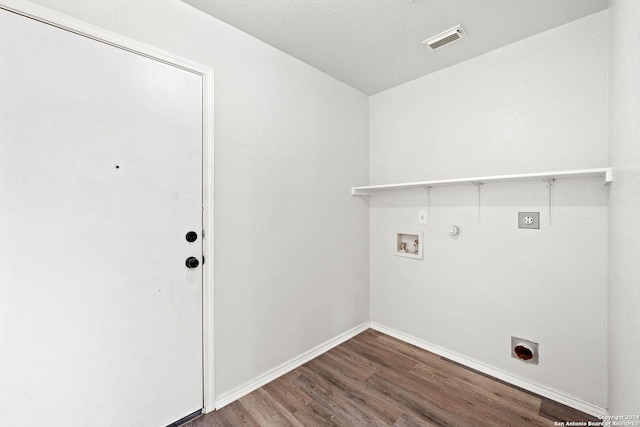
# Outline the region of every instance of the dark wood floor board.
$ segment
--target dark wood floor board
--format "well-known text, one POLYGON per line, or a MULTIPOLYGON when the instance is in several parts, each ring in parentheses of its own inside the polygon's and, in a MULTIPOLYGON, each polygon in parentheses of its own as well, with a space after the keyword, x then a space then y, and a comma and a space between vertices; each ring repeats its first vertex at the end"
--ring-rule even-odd
MULTIPOLYGON (((425 373, 443 382, 445 386, 436 388, 437 393, 444 394, 453 393, 457 396, 462 397, 469 394, 469 399, 475 402, 481 402, 483 406, 494 407, 494 414, 501 414, 502 425, 548 425, 547 420, 570 419, 576 416, 576 410, 532 394, 518 387, 513 386, 484 374, 479 375, 477 371, 456 363, 461 369, 455 371, 455 375, 450 374, 453 362, 405 343, 394 338, 382 334, 377 339, 388 344, 393 351, 397 345, 403 353, 415 355, 421 362, 411 372, 424 379, 429 377, 425 373), (550 408, 544 415, 541 409, 541 402, 551 402, 550 408), (421 352, 428 355, 420 357, 421 352), (538 414, 547 419, 541 419, 538 414), (533 418, 530 414, 537 414, 533 418)), ((597 422, 597 418, 582 413, 580 420, 597 422)), ((438 384, 430 382, 434 386, 438 384)), ((500 421, 496 416, 496 422, 500 421)))
POLYGON ((435 375, 421 375, 421 371, 418 367, 413 373, 419 378, 429 384, 431 394, 442 397, 453 407, 467 408, 473 415, 473 420, 491 422, 497 426, 511 426, 515 425, 532 426, 540 426, 546 424, 541 422, 536 412, 523 410, 512 407, 510 399, 496 399, 489 395, 465 386, 463 382, 458 381, 450 375, 446 377, 435 375))
POLYGON ((455 374, 451 378, 462 382, 464 386, 474 388, 480 392, 490 394, 498 398, 505 397, 512 401, 516 405, 531 411, 538 410, 540 405, 540 397, 533 394, 525 390, 458 363, 442 357, 434 357, 426 360, 423 364, 433 368, 434 375, 442 375, 446 377, 451 370, 452 364, 461 368, 454 370, 455 374))
POLYGON ((345 346, 339 346, 324 354, 330 354, 336 362, 349 367, 349 369, 358 369, 365 380, 368 376, 381 370, 381 368, 372 361, 364 357, 345 346))
POLYGON ((425 380, 432 380, 441 382, 444 386, 452 392, 495 406, 502 405, 518 413, 525 413, 538 412, 540 408, 540 399, 531 395, 488 379, 484 377, 480 377, 470 372, 456 371, 456 375, 451 375, 445 370, 445 366, 438 366, 438 363, 428 365, 420 362, 412 372, 416 376, 425 380))
POLYGON ((576 410, 567 406, 551 400, 547 398, 541 397, 542 403, 541 401, 540 415, 552 421, 562 419, 560 420, 583 421, 592 421, 597 422, 602 420, 595 417, 584 414, 576 419, 576 410))
POLYGON ((185 425, 189 427, 219 427, 236 426, 257 427, 261 427, 253 417, 242 405, 239 401, 237 401, 214 412, 216 416, 203 416, 185 425))
POLYGON ((346 376, 355 381, 361 382, 367 379, 372 374, 376 372, 370 361, 368 364, 361 359, 352 357, 344 357, 345 353, 341 348, 336 348, 324 354, 313 361, 325 364, 327 366, 336 371, 341 375, 346 376))
POLYGON ((353 393, 347 388, 345 388, 345 383, 339 381, 331 375, 322 370, 314 360, 306 366, 305 376, 312 384, 319 385, 318 390, 322 390, 321 397, 325 404, 332 407, 339 419, 348 419, 353 425, 372 426, 390 425, 389 421, 383 411, 373 410, 368 404, 363 404, 363 400, 353 399, 353 393), (331 390, 331 394, 326 393, 326 390, 331 390))
POLYGON ((311 402, 312 398, 305 393, 299 388, 292 384, 293 377, 300 375, 295 370, 267 384, 263 387, 270 395, 284 406, 288 411, 293 412, 301 410, 311 402))
POLYGON ((595 418, 484 374, 376 331, 368 330, 227 406, 188 423, 185 427, 213 427, 224 426, 273 427, 353 426, 380 427, 384 426, 407 427, 464 427, 468 426, 551 427, 555 421, 598 421, 595 418))
POLYGON ((399 418, 396 421, 392 426, 395 427, 442 427, 437 424, 430 422, 426 421, 418 416, 414 414, 409 412, 410 413, 405 413, 399 418))
POLYGON ((479 417, 483 415, 493 419, 496 425, 502 425, 506 426, 517 425, 524 425, 531 426, 540 425, 537 415, 531 415, 538 413, 539 401, 537 405, 531 405, 529 409, 525 409, 513 404, 513 400, 508 396, 505 398, 498 397, 492 394, 490 388, 485 391, 466 384, 453 378, 449 378, 444 382, 439 378, 435 376, 423 376, 418 368, 414 373, 419 377, 427 380, 433 387, 434 392, 449 396, 462 407, 473 408, 473 412, 479 417))
POLYGON ((359 336, 343 344, 346 349, 350 349, 362 357, 371 361, 379 369, 390 370, 400 372, 407 372, 415 366, 416 360, 410 357, 402 355, 393 349, 377 342, 374 337, 369 337, 366 340, 359 336))
MULTIPOLYGON (((347 361, 349 368, 356 369, 362 369, 362 374, 365 379, 372 375, 377 373, 381 373, 390 368, 374 358, 368 356, 366 352, 359 347, 355 347, 345 343, 343 348, 337 351, 343 351, 351 353, 347 361)), ((409 367, 405 367, 404 371, 409 372, 409 367)))
POLYGON ((316 394, 323 392, 318 392, 314 384, 309 384, 309 380, 301 373, 300 368, 292 372, 296 375, 288 375, 288 382, 290 386, 300 389, 310 400, 303 405, 298 401, 296 408, 292 413, 295 418, 306 426, 339 426, 337 419, 345 416, 340 411, 336 410, 335 405, 331 406, 331 399, 327 404, 327 399, 316 394))
POLYGON ((468 368, 444 358, 430 360, 430 362, 421 366, 429 366, 432 371, 432 375, 443 376, 453 379, 461 383, 466 387, 472 388, 484 394, 491 395, 498 399, 503 398, 507 398, 513 402, 513 404, 521 407, 526 410, 533 411, 537 411, 540 406, 540 398, 518 387, 513 386, 484 374, 480 374, 475 370, 468 368), (452 366, 459 366, 460 369, 453 370, 456 375, 450 375, 452 366))
MULTIPOLYGON (((428 365, 424 362, 417 362, 407 376, 393 372, 390 376, 388 372, 381 373, 381 375, 396 383, 402 384, 403 388, 419 394, 426 394, 432 399, 432 404, 445 408, 450 412, 473 413, 473 419, 467 420, 473 422, 491 422, 497 425, 508 426, 516 423, 524 425, 528 424, 535 425, 533 421, 524 414, 520 413, 512 413, 502 410, 508 405, 503 405, 503 401, 493 401, 482 395, 475 395, 469 392, 454 380, 455 376, 446 374, 447 370, 443 368, 436 371, 431 375, 415 375, 427 370, 428 365), (421 371, 420 366, 424 367, 421 371)), ((383 348, 393 354, 407 353, 408 345, 399 341, 387 342, 383 348)), ((430 364, 441 364, 443 360, 437 357, 422 358, 420 360, 425 360, 430 364)))
POLYGON ((304 424, 295 418, 279 401, 275 399, 263 388, 261 388, 243 397, 242 405, 246 408, 252 408, 252 416, 259 425, 275 425, 283 427, 304 427, 304 424))
POLYGON ((432 384, 420 378, 408 373, 395 372, 390 370, 386 370, 382 372, 372 375, 367 381, 367 385, 380 392, 384 390, 392 390, 391 396, 396 397, 396 400, 404 402, 405 407, 422 414, 422 411, 417 411, 417 404, 420 408, 424 407, 437 408, 446 412, 450 412, 455 410, 456 398, 451 395, 448 391, 443 392, 432 384), (406 405, 410 402, 410 406, 406 405))
POLYGON ((331 383, 343 391, 346 400, 353 406, 357 408, 361 408, 372 415, 379 421, 378 425, 391 425, 402 415, 402 411, 393 400, 361 386, 367 378, 354 377, 344 373, 345 369, 336 369, 335 365, 331 359, 318 358, 309 365, 317 369, 319 374, 330 379, 331 383))
POLYGON ((333 409, 317 401, 302 390, 297 383, 300 372, 296 370, 272 382, 263 387, 268 391, 273 398, 281 402, 291 413, 293 417, 305 426, 338 426, 333 409))
POLYGON ((441 360, 442 357, 400 340, 391 336, 379 333, 376 337, 376 342, 385 347, 391 348, 395 351, 405 355, 406 356, 411 358, 417 362, 421 362, 428 363, 434 360, 441 360))
POLYGON ((394 381, 377 374, 373 374, 367 381, 367 386, 381 393, 390 397, 404 410, 413 414, 425 422, 431 423, 443 427, 453 427, 457 426, 461 427, 478 425, 460 416, 458 408, 455 408, 443 402, 441 396, 434 396, 429 394, 427 389, 424 394, 415 391, 415 388, 411 389, 406 388, 394 381))
POLYGON ((321 416, 324 421, 333 425, 340 425, 338 421, 360 416, 352 411, 350 405, 345 404, 344 398, 338 390, 332 390, 332 385, 309 369, 308 366, 303 366, 301 375, 295 378, 294 384, 299 387, 307 394, 313 398, 310 404, 315 414, 321 416))
MULTIPOLYGON (((445 426, 446 420, 438 416, 444 413, 450 421, 454 421, 454 425, 470 425, 484 418, 482 411, 475 411, 473 416, 474 421, 460 417, 453 417, 451 413, 457 413, 459 408, 466 410, 473 404, 452 393, 445 387, 440 387, 440 384, 425 381, 410 373, 418 364, 415 360, 407 359, 413 362, 411 370, 406 371, 402 369, 383 369, 369 379, 368 385, 376 384, 376 388, 381 392, 388 389, 392 389, 397 386, 392 394, 399 397, 398 401, 402 401, 404 406, 421 415, 423 420, 432 421, 445 426), (386 381, 386 387, 379 387, 382 381, 386 381), (425 410, 424 402, 428 403, 429 411, 425 410)), ((395 358, 402 357, 395 347, 399 342, 381 346, 370 343, 361 346, 369 348, 365 356, 375 360, 380 352, 385 352, 395 358)), ((402 342, 403 347, 408 345, 402 342)), ((384 366, 389 366, 385 361, 384 366)))

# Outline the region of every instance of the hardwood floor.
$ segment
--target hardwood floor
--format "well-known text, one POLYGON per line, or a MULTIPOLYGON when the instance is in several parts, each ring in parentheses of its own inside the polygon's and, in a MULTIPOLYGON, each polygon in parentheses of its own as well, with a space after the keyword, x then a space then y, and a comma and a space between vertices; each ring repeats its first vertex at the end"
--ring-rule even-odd
POLYGON ((187 427, 237 426, 386 426, 553 426, 555 421, 600 421, 593 417, 478 372, 386 335, 370 329, 233 403, 187 424, 187 427))

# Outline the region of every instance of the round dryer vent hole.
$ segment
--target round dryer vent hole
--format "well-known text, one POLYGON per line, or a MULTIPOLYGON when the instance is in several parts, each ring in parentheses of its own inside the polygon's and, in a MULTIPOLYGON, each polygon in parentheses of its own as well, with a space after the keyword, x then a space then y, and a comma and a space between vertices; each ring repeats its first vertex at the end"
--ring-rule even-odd
POLYGON ((532 341, 519 338, 511 336, 511 356, 516 359, 520 360, 526 363, 534 364, 538 364, 539 350, 539 344, 532 341))
POLYGON ((532 350, 523 345, 519 345, 515 347, 514 352, 516 353, 517 357, 525 361, 533 358, 533 354, 532 350))

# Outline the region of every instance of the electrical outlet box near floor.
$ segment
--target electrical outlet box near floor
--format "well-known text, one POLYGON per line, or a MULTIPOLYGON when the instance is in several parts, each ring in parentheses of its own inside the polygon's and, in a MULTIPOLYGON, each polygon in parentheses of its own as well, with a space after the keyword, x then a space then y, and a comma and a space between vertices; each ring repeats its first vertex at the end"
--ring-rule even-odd
POLYGON ((518 228, 533 229, 540 229, 539 212, 518 212, 518 228))

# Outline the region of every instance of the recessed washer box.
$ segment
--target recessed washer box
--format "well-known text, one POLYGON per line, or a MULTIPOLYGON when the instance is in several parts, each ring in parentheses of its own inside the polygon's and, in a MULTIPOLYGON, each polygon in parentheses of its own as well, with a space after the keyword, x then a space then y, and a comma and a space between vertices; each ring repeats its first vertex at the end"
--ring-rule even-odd
POLYGON ((423 245, 422 232, 419 231, 403 230, 396 231, 394 240, 395 248, 394 255, 416 259, 423 259, 423 245))
POLYGON ((531 229, 539 229, 540 225, 539 216, 540 216, 539 212, 518 212, 518 228, 531 229))

